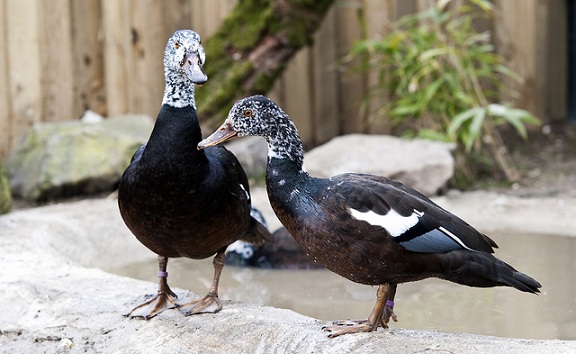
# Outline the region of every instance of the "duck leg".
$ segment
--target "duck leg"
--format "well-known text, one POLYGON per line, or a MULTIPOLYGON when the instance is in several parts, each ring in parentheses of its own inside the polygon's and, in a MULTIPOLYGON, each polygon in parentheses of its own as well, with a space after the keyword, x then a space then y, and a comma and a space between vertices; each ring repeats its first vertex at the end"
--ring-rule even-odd
POLYGON ((213 263, 215 271, 212 285, 208 293, 204 298, 181 305, 177 306, 186 316, 195 314, 206 313, 216 313, 222 309, 222 305, 218 297, 218 288, 220 276, 224 265, 226 246, 223 249, 219 250, 214 258, 213 263))
POLYGON ((389 327, 388 324, 391 318, 396 323, 398 319, 393 310, 395 294, 396 294, 397 284, 389 284, 389 288, 388 292, 382 320, 382 326, 385 330, 389 327))
POLYGON ((177 307, 176 299, 177 297, 175 293, 168 287, 167 278, 168 273, 166 272, 167 266, 168 258, 163 256, 158 256, 159 272, 158 271, 159 283, 159 287, 157 295, 151 299, 136 307, 128 314, 126 316, 130 318, 135 318, 148 320, 165 310, 177 307))
POLYGON ((396 317, 393 312, 393 300, 396 289, 396 284, 391 285, 387 283, 379 285, 377 292, 377 296, 376 303, 370 315, 367 320, 352 320, 336 321, 330 326, 323 327, 324 330, 330 332, 329 337, 333 338, 345 334, 351 333, 370 332, 376 330, 380 325, 384 328, 388 328, 387 324, 390 318, 396 321, 396 317))

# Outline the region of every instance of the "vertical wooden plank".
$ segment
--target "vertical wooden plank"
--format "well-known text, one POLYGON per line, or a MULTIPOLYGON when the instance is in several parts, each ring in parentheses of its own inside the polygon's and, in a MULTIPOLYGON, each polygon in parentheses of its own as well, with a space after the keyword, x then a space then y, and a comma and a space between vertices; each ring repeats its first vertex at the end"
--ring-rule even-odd
POLYGON ((545 3, 548 7, 547 16, 544 23, 547 29, 545 38, 539 39, 539 51, 538 56, 544 57, 545 61, 541 64, 545 69, 543 81, 545 85, 544 90, 544 116, 540 118, 548 118, 552 121, 561 121, 566 120, 568 103, 568 54, 568 2, 564 0, 549 0, 545 3))
MULTIPOLYGON (((367 38, 381 38, 389 32, 391 24, 396 20, 396 1, 390 1, 382 2, 378 0, 364 0, 364 17, 366 22, 367 38)), ((385 91, 378 96, 372 96, 367 103, 367 108, 368 118, 367 116, 368 131, 372 133, 389 133, 392 127, 386 117, 382 117, 377 114, 378 109, 384 106, 390 100, 385 91)), ((375 87, 379 81, 377 71, 371 71, 367 77, 367 86, 371 88, 375 87)))
POLYGON ((192 4, 190 0, 163 0, 162 10, 164 15, 163 31, 162 36, 165 43, 171 35, 177 30, 182 29, 189 29, 196 30, 191 26, 192 18, 192 4))
POLYGON ((231 11, 235 8, 238 3, 238 0, 222 0, 221 11, 221 19, 223 19, 229 15, 231 11))
POLYGON ((336 21, 335 10, 332 7, 326 15, 320 28, 314 36, 314 45, 312 49, 314 90, 313 99, 314 139, 314 144, 321 144, 336 136, 340 133, 340 121, 341 117, 338 108, 338 85, 337 74, 333 67, 337 59, 335 44, 336 21))
POLYGON ((7 0, 5 16, 8 39, 8 64, 10 97, 12 108, 12 135, 17 139, 35 122, 39 122, 42 116, 41 93, 41 79, 39 41, 38 4, 36 0, 7 0))
POLYGON ((207 38, 208 36, 205 29, 205 23, 208 19, 205 18, 205 12, 204 8, 205 8, 207 2, 202 0, 191 0, 191 23, 192 29, 199 33, 202 38, 207 38))
POLYGON ((163 65, 163 55, 166 41, 163 37, 162 23, 163 17, 161 10, 163 0, 133 0, 131 5, 132 21, 132 58, 133 74, 130 79, 130 111, 147 114, 152 117, 156 117, 160 106, 165 85, 163 65))
POLYGON ((396 20, 406 15, 417 12, 419 10, 419 6, 416 0, 393 0, 394 10, 394 14, 390 14, 389 20, 396 20))
MULTIPOLYGON (((342 133, 363 133, 367 131, 367 126, 365 123, 365 114, 361 114, 360 107, 366 96, 367 90, 367 86, 366 73, 355 72, 355 70, 362 62, 361 58, 358 58, 353 61, 348 63, 338 70, 338 74, 339 96, 338 100, 342 117, 342 133)), ((335 4, 337 27, 337 44, 336 51, 338 59, 346 56, 358 40, 362 39, 362 30, 358 16, 363 7, 363 2, 349 2, 341 5, 335 4)))
POLYGON ((11 111, 11 104, 9 94, 9 78, 7 58, 8 47, 7 42, 8 38, 7 34, 6 1, 1 1, 0 4, 0 161, 5 160, 7 157, 13 140, 12 131, 12 121, 13 117, 11 111))
POLYGON ((537 25, 536 6, 537 0, 498 0, 494 2, 498 10, 495 19, 495 41, 497 50, 504 58, 505 64, 523 78, 523 83, 518 83, 510 79, 504 78, 504 86, 509 88, 502 93, 502 99, 512 101, 515 106, 538 114, 541 101, 536 89, 536 51, 537 25))
POLYGON ((106 99, 107 105, 107 115, 113 115, 120 114, 129 112, 130 106, 130 90, 131 60, 131 49, 132 37, 130 25, 130 17, 129 0, 102 0, 103 36, 104 74, 106 99))
POLYGON ((40 43, 42 79, 42 103, 43 121, 54 121, 69 120, 74 118, 73 67, 71 19, 71 5, 69 0, 54 0, 49 2, 39 1, 40 43))
POLYGON ((310 67, 312 53, 310 48, 302 48, 288 64, 282 76, 283 88, 279 104, 292 119, 298 130, 303 143, 307 147, 311 147, 314 143, 315 133, 314 128, 314 113, 312 100, 314 95, 312 80, 312 72, 310 67))
POLYGON ((73 68, 75 97, 74 102, 74 117, 80 117, 88 109, 92 110, 102 115, 106 115, 106 106, 104 82, 103 39, 100 31, 102 24, 102 20, 100 4, 100 0, 84 0, 82 1, 71 1, 72 9, 72 36, 73 58, 74 68, 73 68))
POLYGON ((202 33, 203 38, 207 38, 215 32, 221 20, 221 12, 220 7, 222 0, 213 0, 204 2, 203 10, 202 33))

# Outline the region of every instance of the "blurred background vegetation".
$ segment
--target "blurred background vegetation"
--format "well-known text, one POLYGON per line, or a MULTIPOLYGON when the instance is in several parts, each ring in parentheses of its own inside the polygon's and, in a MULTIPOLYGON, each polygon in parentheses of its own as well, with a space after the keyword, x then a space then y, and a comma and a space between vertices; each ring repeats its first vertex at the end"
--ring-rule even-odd
POLYGON ((519 176, 507 151, 507 145, 518 136, 529 138, 539 133, 536 117, 546 126, 567 121, 569 110, 569 29, 570 7, 568 1, 508 0, 352 0, 348 1, 264 0, 219 0, 209 1, 183 0, 91 0, 79 1, 3 0, 0 4, 0 109, 0 159, 5 160, 20 136, 36 122, 75 120, 89 109, 106 116, 128 113, 143 113, 155 117, 160 105, 164 85, 162 55, 166 39, 178 28, 191 28, 199 32, 207 49, 206 69, 213 80, 196 91, 206 132, 239 97, 254 93, 268 94, 294 118, 306 147, 311 148, 339 135, 351 133, 389 133, 438 139, 456 142, 459 167, 458 185, 466 185, 481 175, 513 181, 519 176), (224 99, 214 100, 219 89, 227 91, 224 99), (241 65, 252 68, 236 76, 241 65), (227 64, 218 66, 223 59, 227 64))

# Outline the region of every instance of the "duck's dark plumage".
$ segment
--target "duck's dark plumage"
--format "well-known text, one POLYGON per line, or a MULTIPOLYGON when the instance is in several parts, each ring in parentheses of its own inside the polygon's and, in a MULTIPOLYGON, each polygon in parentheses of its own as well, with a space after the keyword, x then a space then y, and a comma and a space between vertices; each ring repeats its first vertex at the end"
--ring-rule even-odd
POLYGON ((129 227, 140 241, 155 253, 168 257, 184 257, 201 259, 214 255, 217 251, 247 234, 252 219, 248 217, 250 210, 249 187, 246 175, 234 155, 221 146, 201 152, 193 147, 201 140, 196 113, 193 107, 176 108, 164 105, 159 113, 155 127, 146 146, 140 157, 136 157, 126 171, 121 183, 119 200, 122 214, 129 227))
POLYGON ((197 150, 196 146, 202 138, 194 101, 194 83, 202 83, 205 79, 201 70, 203 51, 199 43, 199 36, 191 31, 177 31, 167 43, 165 58, 167 86, 163 103, 148 142, 136 151, 119 184, 118 201, 123 220, 139 241, 159 256, 159 268, 160 286, 158 296, 136 308, 130 313, 131 317, 150 318, 167 308, 178 306, 187 314, 218 311, 221 307, 217 297, 217 287, 226 247, 238 239, 259 242, 271 237, 268 231, 250 216, 251 204, 247 177, 235 156, 223 147, 216 147, 202 151, 197 150), (202 259, 215 255, 215 273, 213 285, 208 296, 199 302, 177 306, 174 294, 167 285, 166 263, 168 258, 183 257, 202 259), (187 59, 193 68, 179 69, 187 59), (171 67, 169 62, 174 62, 177 67, 171 67))
POLYGON ((237 102, 231 110, 224 124, 212 135, 200 143, 199 147, 210 146, 237 136, 260 135, 268 141, 269 149, 266 182, 271 205, 279 219, 310 256, 330 270, 355 282, 379 286, 376 306, 367 321, 361 321, 343 326, 339 323, 329 328, 334 336, 347 333, 373 330, 380 326, 386 327, 390 318, 395 318, 392 309, 397 284, 432 277, 437 277, 461 284, 476 287, 509 286, 530 293, 538 293, 541 285, 535 280, 492 256, 496 243, 456 216, 445 210, 417 191, 385 177, 350 173, 324 179, 311 177, 304 169, 302 145, 295 127, 286 114, 274 102, 262 96, 253 96, 237 102))

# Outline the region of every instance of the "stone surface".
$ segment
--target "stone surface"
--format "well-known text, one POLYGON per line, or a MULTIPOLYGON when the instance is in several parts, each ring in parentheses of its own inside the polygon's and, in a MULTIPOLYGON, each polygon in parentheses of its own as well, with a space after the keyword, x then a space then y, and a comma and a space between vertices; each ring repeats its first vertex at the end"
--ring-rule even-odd
POLYGON ((434 195, 440 188, 444 187, 453 174, 454 168, 454 162, 451 153, 454 145, 422 139, 409 140, 385 135, 372 135, 352 134, 334 138, 327 143, 309 151, 305 156, 305 166, 312 176, 327 177, 348 172, 364 173, 384 176, 401 182, 416 189, 425 195, 434 195))
MULTIPOLYGON (((426 352, 481 353, 576 353, 576 341, 515 339, 455 333, 401 329, 401 321, 389 331, 343 336, 330 340, 320 328, 324 322, 288 310, 224 301, 224 308, 220 313, 185 317, 175 310, 170 310, 149 321, 129 320, 121 315, 143 300, 141 296, 155 292, 156 284, 113 275, 102 270, 154 258, 147 249, 134 239, 121 220, 115 198, 106 198, 64 203, 12 212, 0 217, 0 261, 3 268, 0 279, 0 351, 8 353, 417 353, 426 352)), ((493 193, 476 192, 471 194, 453 194, 440 199, 440 204, 465 217, 479 229, 514 229, 518 232, 533 231, 537 225, 550 234, 576 236, 574 229, 566 224, 573 221, 575 199, 544 198, 530 199, 498 195, 493 193), (492 208, 480 208, 486 204, 496 206, 492 208)), ((273 228, 275 223, 264 195, 265 191, 261 188, 254 188, 253 198, 273 228)), ((174 289, 182 301, 200 296, 181 289, 174 289)))
POLYGON ((94 193, 113 189, 136 149, 148 139, 153 123, 149 117, 138 115, 126 115, 111 118, 95 123, 75 121, 56 123, 45 123, 34 126, 23 138, 9 156, 8 168, 10 172, 10 182, 14 196, 21 197, 28 200, 41 201, 61 197, 94 193))
POLYGON ((11 209, 12 202, 11 195, 10 185, 8 177, 8 173, 7 169, 4 164, 0 160, 0 215, 9 212, 11 209))

